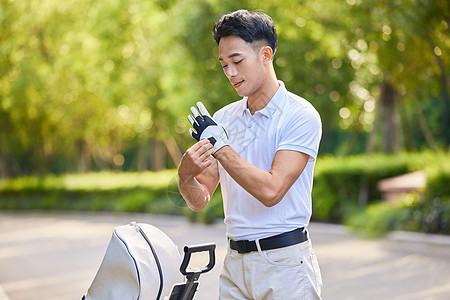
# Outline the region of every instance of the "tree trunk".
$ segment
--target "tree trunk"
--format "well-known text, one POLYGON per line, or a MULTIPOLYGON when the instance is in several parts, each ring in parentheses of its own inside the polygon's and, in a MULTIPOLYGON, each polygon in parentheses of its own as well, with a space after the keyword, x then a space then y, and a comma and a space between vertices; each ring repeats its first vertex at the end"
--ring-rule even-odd
POLYGON ((158 171, 164 168, 164 163, 166 158, 164 149, 163 145, 160 141, 156 140, 154 140, 154 148, 153 146, 154 152, 152 168, 153 171, 158 171))
POLYGON ((434 151, 435 152, 437 151, 437 147, 433 136, 430 129, 429 128, 425 118, 422 112, 419 108, 415 107, 414 112, 419 123, 420 128, 430 149, 434 151))
POLYGON ((415 148, 414 143, 414 138, 412 132, 410 121, 408 117, 408 115, 405 109, 401 109, 399 112, 399 116, 401 121, 402 127, 402 131, 404 139, 404 144, 408 152, 409 151, 414 151, 415 148))
POLYGON ((8 173, 7 164, 5 159, 3 155, 1 153, 0 156, 0 178, 6 178, 8 177, 8 173))
POLYGON ((397 108, 398 110, 398 94, 392 85, 389 82, 385 81, 381 83, 380 88, 381 92, 378 101, 379 104, 378 109, 380 109, 382 134, 383 139, 382 146, 382 151, 385 153, 395 153, 399 151, 400 139, 400 135, 398 115, 397 108))
POLYGON ((139 173, 140 172, 151 169, 150 168, 150 163, 151 165, 149 151, 151 145, 150 141, 146 138, 143 138, 139 143, 136 158, 136 169, 139 173))
POLYGON ((80 162, 79 169, 81 173, 85 173, 89 171, 90 171, 91 165, 91 161, 89 152, 87 148, 86 142, 84 140, 79 143, 80 149, 80 162))
POLYGON ((173 136, 169 136, 168 138, 164 140, 164 143, 175 166, 178 167, 179 164, 181 160, 182 154, 173 136))

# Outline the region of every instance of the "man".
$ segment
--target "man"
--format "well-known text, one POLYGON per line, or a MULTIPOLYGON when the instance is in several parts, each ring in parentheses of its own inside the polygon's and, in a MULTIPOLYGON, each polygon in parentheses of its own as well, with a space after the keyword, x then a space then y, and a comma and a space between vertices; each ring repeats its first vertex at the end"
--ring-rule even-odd
POLYGON ((179 166, 179 189, 188 206, 195 211, 203 209, 209 202, 219 182, 221 186, 229 247, 220 279, 220 299, 320 299, 322 282, 319 267, 306 231, 311 215, 311 195, 314 167, 321 136, 321 123, 319 115, 308 101, 287 91, 283 83, 277 80, 273 65, 273 60, 277 45, 277 35, 272 19, 264 13, 240 10, 223 16, 213 28, 214 37, 219 47, 219 60, 228 79, 242 99, 226 106, 210 117, 206 109, 201 103, 197 104, 199 110, 191 108, 192 115, 188 117, 195 130, 190 133, 199 141, 186 151, 179 166))

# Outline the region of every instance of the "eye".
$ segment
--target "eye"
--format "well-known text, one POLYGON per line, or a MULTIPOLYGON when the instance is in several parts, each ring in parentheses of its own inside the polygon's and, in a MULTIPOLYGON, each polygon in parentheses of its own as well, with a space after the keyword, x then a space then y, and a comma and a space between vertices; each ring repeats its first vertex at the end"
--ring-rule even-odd
POLYGON ((224 69, 229 65, 222 65, 222 68, 224 69))
POLYGON ((236 65, 242 62, 244 60, 242 59, 236 62, 235 63, 236 65))

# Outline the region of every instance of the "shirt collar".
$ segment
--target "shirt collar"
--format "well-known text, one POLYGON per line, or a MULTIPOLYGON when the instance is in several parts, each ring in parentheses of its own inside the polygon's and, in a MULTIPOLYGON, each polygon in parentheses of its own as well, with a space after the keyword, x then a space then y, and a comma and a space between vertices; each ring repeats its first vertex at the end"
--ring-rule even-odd
POLYGON ((270 101, 269 102, 263 109, 259 110, 259 112, 263 115, 267 117, 271 117, 275 112, 280 111, 281 111, 284 97, 286 93, 285 85, 282 81, 278 81, 279 83, 279 87, 277 91, 270 101))
MULTIPOLYGON (((279 87, 277 91, 270 101, 269 102, 263 109, 259 110, 254 114, 259 113, 267 117, 271 117, 274 113, 282 109, 282 101, 286 93, 286 89, 284 84, 283 82, 279 80, 278 83, 279 83, 279 87)), ((240 109, 243 115, 247 110, 247 101, 248 101, 247 97, 245 97, 241 100, 241 104, 240 109)))

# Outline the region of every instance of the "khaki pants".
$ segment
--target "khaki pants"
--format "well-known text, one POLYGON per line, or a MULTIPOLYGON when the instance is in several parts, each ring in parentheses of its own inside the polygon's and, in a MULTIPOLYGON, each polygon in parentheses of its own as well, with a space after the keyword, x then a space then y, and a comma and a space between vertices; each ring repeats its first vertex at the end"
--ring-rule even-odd
POLYGON ((240 254, 236 251, 229 249, 224 262, 224 267, 220 276, 220 300, 233 299, 271 300, 274 299, 286 300, 291 299, 312 299, 319 300, 322 286, 322 281, 319 266, 309 240, 299 244, 278 249, 240 254))

